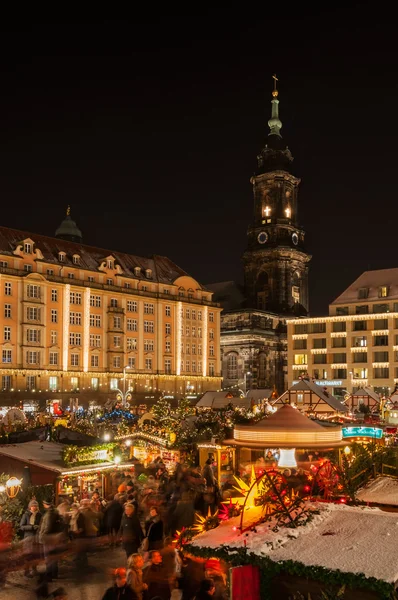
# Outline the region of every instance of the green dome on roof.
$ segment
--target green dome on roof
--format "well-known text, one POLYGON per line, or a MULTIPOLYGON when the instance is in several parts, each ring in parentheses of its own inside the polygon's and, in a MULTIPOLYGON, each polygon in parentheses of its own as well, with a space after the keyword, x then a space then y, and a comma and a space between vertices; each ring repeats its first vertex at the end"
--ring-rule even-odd
POLYGON ((82 242, 82 233, 77 226, 75 221, 73 221, 70 215, 70 208, 68 205, 66 216, 58 228, 55 233, 55 237, 61 239, 68 241, 77 242, 82 242))

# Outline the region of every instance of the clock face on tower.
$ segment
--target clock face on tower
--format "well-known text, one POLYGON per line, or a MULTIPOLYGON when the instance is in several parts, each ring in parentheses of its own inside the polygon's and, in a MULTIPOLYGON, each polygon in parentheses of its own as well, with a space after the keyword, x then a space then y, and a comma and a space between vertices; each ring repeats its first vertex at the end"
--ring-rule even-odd
POLYGON ((292 235, 292 241, 294 245, 297 245, 299 240, 297 233, 294 232, 292 235))
POLYGON ((268 234, 265 232, 263 231, 258 234, 257 239, 260 244, 263 244, 267 242, 268 240, 268 234))

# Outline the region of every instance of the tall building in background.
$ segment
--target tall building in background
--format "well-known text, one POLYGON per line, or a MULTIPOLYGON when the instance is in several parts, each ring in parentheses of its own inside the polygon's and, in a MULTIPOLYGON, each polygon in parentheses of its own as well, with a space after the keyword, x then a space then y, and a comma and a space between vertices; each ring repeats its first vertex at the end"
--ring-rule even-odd
POLYGON ((226 282, 208 285, 215 293, 215 299, 224 307, 221 323, 222 370, 224 387, 262 388, 275 386, 280 393, 285 388, 287 347, 286 332, 286 316, 306 315, 309 309, 308 290, 308 264, 311 258, 305 250, 305 233, 298 220, 299 208, 298 195, 300 180, 292 174, 292 154, 283 141, 281 134, 282 123, 279 117, 279 102, 275 76, 271 104, 272 108, 267 143, 257 158, 257 169, 251 180, 253 186, 254 206, 253 222, 248 229, 248 244, 243 256, 244 276, 244 285, 243 289, 233 282, 226 282))
POLYGON ((79 398, 79 404, 101 403, 131 390, 134 401, 150 403, 163 393, 176 398, 220 388, 220 306, 212 301, 213 294, 166 257, 156 256, 146 258, 83 245, 82 233, 71 218, 69 208, 67 215, 53 238, 17 230, 0 227, 0 391, 0 401, 3 406, 40 399, 68 403, 70 398, 79 398))
POLYGON ((398 384, 398 268, 366 271, 344 291, 329 307, 329 316, 313 318, 288 319, 289 360, 288 383, 289 387, 301 377, 308 377, 319 385, 331 388, 334 396, 343 396, 348 392, 354 392, 363 387, 370 388, 375 392, 383 396, 390 396, 398 384))

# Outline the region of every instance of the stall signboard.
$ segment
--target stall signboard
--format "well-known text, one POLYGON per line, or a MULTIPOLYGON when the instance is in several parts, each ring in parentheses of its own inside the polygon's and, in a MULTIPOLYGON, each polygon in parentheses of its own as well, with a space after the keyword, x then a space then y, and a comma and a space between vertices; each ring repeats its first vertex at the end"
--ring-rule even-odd
POLYGON ((381 439, 383 436, 383 430, 382 428, 362 426, 355 426, 351 427, 342 427, 342 438, 361 437, 370 437, 376 439, 381 439))

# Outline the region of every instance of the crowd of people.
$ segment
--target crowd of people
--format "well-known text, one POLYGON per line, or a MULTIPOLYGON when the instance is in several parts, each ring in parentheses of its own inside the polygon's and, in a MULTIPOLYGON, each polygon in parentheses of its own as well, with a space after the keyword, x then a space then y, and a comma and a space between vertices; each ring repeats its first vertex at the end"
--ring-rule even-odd
MULTIPOLYGON (((86 576, 95 565, 90 565, 90 555, 98 550, 100 545, 112 548, 120 545, 125 553, 125 561, 114 571, 114 585, 105 592, 102 600, 201 600, 211 597, 217 600, 227 600, 226 575, 220 562, 215 559, 204 561, 185 556, 173 541, 176 532, 194 525, 196 512, 206 517, 209 506, 213 513, 221 503, 221 495, 212 468, 212 458, 208 460, 203 470, 198 467, 188 468, 181 463, 177 464, 173 475, 169 473, 159 457, 146 467, 143 477, 139 469, 118 473, 113 480, 114 489, 109 496, 103 499, 97 489, 77 503, 63 497, 56 507, 50 499, 43 500, 41 512, 38 500, 32 499, 21 519, 20 528, 23 535, 24 561, 24 574, 26 578, 40 577, 36 566, 44 560, 45 572, 41 578, 44 587, 59 578, 59 564, 63 559, 72 561, 77 574, 82 573, 86 576)), ((39 585, 38 596, 45 597, 45 592, 41 593, 39 585)))

